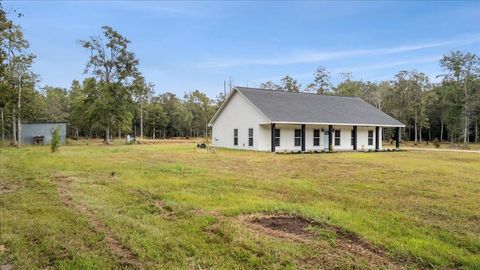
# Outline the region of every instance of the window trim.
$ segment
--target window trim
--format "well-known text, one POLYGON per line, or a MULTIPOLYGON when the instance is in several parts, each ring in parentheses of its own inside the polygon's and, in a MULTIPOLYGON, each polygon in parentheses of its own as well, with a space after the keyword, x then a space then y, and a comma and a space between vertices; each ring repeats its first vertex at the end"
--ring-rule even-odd
POLYGON ((297 147, 301 147, 301 140, 302 134, 301 129, 294 129, 294 146, 297 147), (297 131, 299 136, 297 138, 297 131), (298 145, 297 143, 298 141, 298 145))
POLYGON ((368 137, 368 144, 369 146, 373 146, 374 136, 374 131, 372 130, 368 130, 367 139, 368 137), (371 137, 370 135, 371 133, 371 137))
POLYGON ((336 146, 340 146, 341 144, 341 130, 337 129, 339 130, 334 130, 334 145, 336 146), (337 135, 337 131, 338 133, 338 138, 337 135))
POLYGON ((320 129, 313 129, 313 146, 320 146, 320 129), (315 136, 315 133, 318 132, 318 136, 315 136), (316 142, 317 139, 317 144, 316 142))
POLYGON ((233 143, 234 146, 238 146, 238 129, 236 128, 234 129, 233 130, 233 140, 234 138, 233 143))
POLYGON ((248 131, 248 145, 249 147, 253 147, 254 145, 254 130, 253 128, 249 128, 248 131))
POLYGON ((280 147, 280 142, 281 132, 279 128, 275 128, 275 137, 274 139, 275 143, 275 147, 280 147))

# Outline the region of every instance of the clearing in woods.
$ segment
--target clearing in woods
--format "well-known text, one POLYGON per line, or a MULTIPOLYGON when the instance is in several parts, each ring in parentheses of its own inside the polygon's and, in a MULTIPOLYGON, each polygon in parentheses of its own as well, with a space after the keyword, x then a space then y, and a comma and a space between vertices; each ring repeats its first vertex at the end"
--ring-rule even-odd
POLYGON ((48 147, 1 148, 0 170, 0 267, 7 269, 202 269, 208 268, 227 269, 309 269, 384 268, 395 269, 418 268, 451 268, 480 269, 480 155, 473 153, 439 152, 352 153, 287 155, 218 149, 215 154, 196 150, 193 142, 183 143, 173 142, 147 145, 117 145, 113 146, 81 145, 61 147, 58 153, 51 154, 48 147))

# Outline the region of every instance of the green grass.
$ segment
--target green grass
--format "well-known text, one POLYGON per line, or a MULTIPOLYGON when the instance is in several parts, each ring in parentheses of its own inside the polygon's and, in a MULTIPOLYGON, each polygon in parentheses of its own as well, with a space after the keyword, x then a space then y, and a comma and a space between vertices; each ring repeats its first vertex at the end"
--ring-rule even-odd
POLYGON ((312 243, 273 237, 254 230, 242 221, 242 216, 263 213, 286 213, 299 215, 340 227, 385 250, 392 260, 405 262, 413 268, 451 268, 480 269, 480 155, 472 153, 434 152, 348 153, 299 155, 287 155, 218 149, 216 154, 196 151, 193 143, 165 143, 154 145, 117 145, 113 146, 83 145, 65 146, 52 155, 47 147, 2 148, 0 164, 0 264, 12 264, 18 269, 109 269, 127 268, 108 244, 108 234, 92 226, 91 215, 105 224, 113 236, 147 269, 270 269, 321 268, 369 268, 364 258, 342 252, 336 248, 329 231, 319 231, 319 240, 312 243), (68 194, 72 204, 84 207, 89 215, 62 201, 58 188, 58 181, 68 180, 68 194), (154 205, 160 201, 160 208, 154 205))

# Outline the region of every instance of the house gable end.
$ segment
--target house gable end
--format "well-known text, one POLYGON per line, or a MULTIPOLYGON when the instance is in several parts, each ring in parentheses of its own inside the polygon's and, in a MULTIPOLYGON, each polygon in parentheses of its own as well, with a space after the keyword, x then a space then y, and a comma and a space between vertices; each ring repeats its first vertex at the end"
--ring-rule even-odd
POLYGON ((253 109, 258 112, 259 115, 264 118, 265 122, 271 122, 269 118, 251 102, 248 98, 235 88, 228 94, 228 95, 225 100, 217 111, 212 118, 208 124, 209 127, 213 126, 214 122, 218 119, 224 110, 235 96, 239 96, 240 97, 253 109))

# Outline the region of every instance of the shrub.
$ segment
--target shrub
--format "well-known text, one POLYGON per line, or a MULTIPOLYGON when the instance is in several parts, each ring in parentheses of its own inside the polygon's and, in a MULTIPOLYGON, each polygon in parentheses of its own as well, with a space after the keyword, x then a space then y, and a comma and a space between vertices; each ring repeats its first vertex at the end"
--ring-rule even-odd
POLYGON ((51 147, 51 151, 52 153, 57 151, 60 145, 60 141, 61 141, 60 137, 60 133, 58 128, 55 128, 52 132, 51 147))
POLYGON ((440 148, 440 143, 436 138, 433 142, 434 147, 436 148, 440 148))

